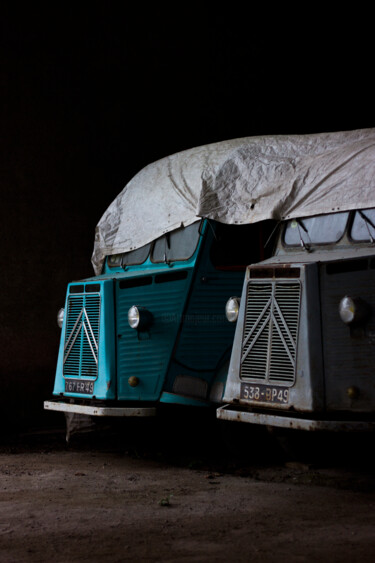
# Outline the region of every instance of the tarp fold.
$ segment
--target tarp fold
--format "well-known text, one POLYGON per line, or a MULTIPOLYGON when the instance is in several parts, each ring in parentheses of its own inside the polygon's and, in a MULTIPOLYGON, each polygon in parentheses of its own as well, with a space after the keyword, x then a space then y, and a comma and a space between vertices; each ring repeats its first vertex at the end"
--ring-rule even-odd
POLYGON ((129 251, 141 247, 167 232, 192 223, 203 217, 229 224, 246 224, 268 219, 280 220, 353 209, 375 207, 375 128, 318 134, 248 137, 201 146, 169 156, 147 166, 134 176, 108 208, 97 225, 92 260, 95 272, 100 274, 105 256, 129 251))

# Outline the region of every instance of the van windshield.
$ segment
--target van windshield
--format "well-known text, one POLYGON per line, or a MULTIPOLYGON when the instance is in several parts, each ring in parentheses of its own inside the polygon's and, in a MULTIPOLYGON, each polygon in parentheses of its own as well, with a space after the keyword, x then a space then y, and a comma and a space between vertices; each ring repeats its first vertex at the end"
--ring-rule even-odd
POLYGON ((190 258, 194 254, 199 238, 199 234, 200 220, 190 226, 173 231, 164 235, 155 241, 151 256, 151 260, 154 262, 166 262, 186 260, 190 258))
POLYGON ((108 257, 108 265, 111 267, 120 267, 132 265, 138 265, 143 263, 147 258, 150 252, 151 243, 129 252, 120 254, 113 255, 108 257))
POLYGON ((349 212, 341 212, 300 219, 293 219, 287 223, 284 235, 284 243, 289 246, 295 246, 303 244, 325 244, 338 242, 344 234, 349 216, 349 212))
POLYGON ((367 210, 362 210, 355 213, 350 235, 353 241, 366 241, 375 242, 375 209, 369 209, 367 210))

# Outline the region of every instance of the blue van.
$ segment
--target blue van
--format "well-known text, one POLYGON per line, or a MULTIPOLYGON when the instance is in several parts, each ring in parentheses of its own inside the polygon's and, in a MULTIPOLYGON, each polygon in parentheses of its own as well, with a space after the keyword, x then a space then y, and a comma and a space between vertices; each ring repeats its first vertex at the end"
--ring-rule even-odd
MULTIPOLYGON (((236 295, 241 291, 246 264, 264 259, 264 225, 230 225, 197 216, 195 209, 189 210, 195 183, 191 173, 197 163, 197 151, 192 150, 168 157, 142 170, 105 214, 96 236, 101 251, 94 251, 94 277, 68 283, 64 308, 59 311, 58 322, 62 330, 52 399, 44 402, 44 409, 95 416, 153 416, 161 405, 211 406, 221 402, 235 327, 226 321, 224 308, 229 294, 236 295), (181 193, 184 188, 190 217, 184 223, 179 217, 181 193), (121 246, 118 241, 121 221, 124 229, 126 242, 121 246), (177 184, 176 161, 180 167, 181 189, 175 190, 177 184), (169 223, 162 216, 165 209, 172 218, 169 223), (174 213, 170 210, 173 196, 177 198, 174 213), (122 200, 129 192, 134 204, 122 200), (114 226, 121 213, 130 214, 114 226), (114 231, 117 239, 113 242, 114 231)), ((216 147, 209 146, 209 152, 217 154, 216 147)), ((206 150, 198 147, 198 153, 206 150)))
POLYGON ((130 416, 155 414, 155 403, 169 403, 196 406, 221 402, 226 373, 235 327, 226 321, 224 309, 228 294, 238 295, 242 287, 246 262, 259 259, 262 254, 257 226, 230 226, 206 220, 200 220, 190 225, 168 233, 139 249, 107 257, 101 275, 91 278, 73 282, 68 285, 64 309, 59 313, 62 330, 53 394, 55 400, 44 403, 47 409, 94 415, 130 416), (243 240, 255 242, 244 246, 243 240))

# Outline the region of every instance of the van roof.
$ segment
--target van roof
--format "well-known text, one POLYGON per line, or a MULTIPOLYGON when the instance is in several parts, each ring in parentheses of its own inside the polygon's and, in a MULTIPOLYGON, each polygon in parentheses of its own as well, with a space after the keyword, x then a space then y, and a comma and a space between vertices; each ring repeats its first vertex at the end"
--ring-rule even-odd
POLYGON ((179 227, 189 225, 203 217, 229 224, 246 224, 268 219, 280 220, 359 208, 375 207, 375 128, 316 134, 263 136, 234 139, 193 148, 164 158, 147 166, 132 178, 107 209, 97 225, 92 262, 96 273, 100 273, 105 256, 129 251, 138 248, 179 227))

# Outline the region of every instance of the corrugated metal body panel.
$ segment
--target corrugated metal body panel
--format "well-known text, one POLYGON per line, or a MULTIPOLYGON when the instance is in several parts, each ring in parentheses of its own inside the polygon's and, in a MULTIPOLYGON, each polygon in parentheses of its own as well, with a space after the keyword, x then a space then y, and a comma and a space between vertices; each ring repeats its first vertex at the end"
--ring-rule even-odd
POLYGON ((118 384, 118 399, 132 399, 155 400, 159 398, 160 392, 177 335, 191 277, 191 270, 185 279, 177 279, 161 283, 155 283, 155 278, 149 285, 120 288, 120 282, 116 286, 117 320, 117 362, 118 384), (128 310, 133 305, 144 307, 153 314, 153 323, 147 332, 139 333, 128 325, 128 310), (132 376, 139 377, 140 385, 134 387, 129 386, 128 379, 132 376))
POLYGON ((213 276, 208 275, 197 279, 191 294, 188 307, 184 317, 184 321, 175 356, 177 361, 194 370, 215 370, 221 358, 232 345, 235 327, 233 323, 228 322, 225 315, 225 304, 230 296, 240 294, 244 276, 243 272, 233 273, 216 272, 213 276))
MULTIPOLYGON (((363 271, 350 272, 326 273, 330 266, 322 265, 321 270, 321 305, 326 395, 326 405, 328 410, 340 410, 345 409, 358 410, 372 410, 375 403, 375 295, 374 291, 375 283, 375 272, 369 260, 368 266, 363 271), (351 328, 343 323, 339 316, 339 301, 346 295, 361 298, 372 307, 372 315, 369 320, 363 327, 351 328), (349 387, 356 387, 359 391, 358 397, 354 399, 350 397, 347 391, 349 387)), ((349 266, 353 267, 353 260, 349 266)))

